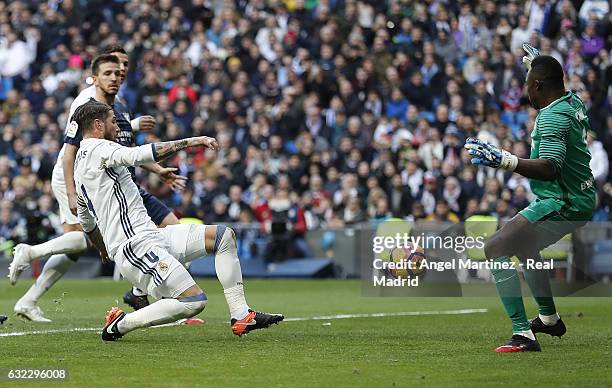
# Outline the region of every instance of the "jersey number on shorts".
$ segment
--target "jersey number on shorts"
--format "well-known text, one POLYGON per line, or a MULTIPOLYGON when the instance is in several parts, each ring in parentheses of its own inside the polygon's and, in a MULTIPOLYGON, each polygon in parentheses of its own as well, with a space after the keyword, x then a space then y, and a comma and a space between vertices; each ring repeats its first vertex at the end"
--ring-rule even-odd
POLYGON ((146 254, 145 253, 145 257, 153 264, 159 261, 159 257, 152 251, 146 254))

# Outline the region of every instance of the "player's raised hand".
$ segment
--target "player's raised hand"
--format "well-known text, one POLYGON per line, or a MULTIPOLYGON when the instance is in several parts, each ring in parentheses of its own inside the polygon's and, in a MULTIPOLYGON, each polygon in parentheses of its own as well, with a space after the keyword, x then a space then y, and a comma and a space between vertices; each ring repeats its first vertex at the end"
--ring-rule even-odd
POLYGON ((527 55, 522 57, 522 61, 525 65, 528 70, 530 70, 532 61, 538 56, 540 55, 540 54, 539 50, 527 43, 523 43, 522 47, 524 51, 525 51, 527 55))
POLYGON ((475 138, 468 138, 463 148, 467 149, 472 158, 471 160, 472 164, 483 165, 488 167, 497 168, 501 165, 501 151, 496 147, 487 142, 485 142, 475 138))
POLYGON ((156 123, 156 121, 154 117, 149 115, 147 115, 139 117, 139 127, 140 131, 150 131, 155 127, 156 123))
POLYGON ((175 174, 175 172, 179 170, 176 168, 171 168, 163 167, 158 173, 162 182, 169 185, 173 190, 178 191, 183 191, 186 187, 186 182, 189 178, 175 174))
POLYGON ((504 150, 500 149, 489 143, 475 138, 468 138, 464 146, 472 157, 471 162, 472 164, 481 165, 494 168, 499 168, 513 170, 515 169, 518 163, 518 158, 514 155, 504 150))
POLYGON ((203 146, 212 150, 218 150, 219 146, 217 140, 214 138, 206 136, 200 136, 199 138, 198 136, 199 144, 199 145, 203 146))

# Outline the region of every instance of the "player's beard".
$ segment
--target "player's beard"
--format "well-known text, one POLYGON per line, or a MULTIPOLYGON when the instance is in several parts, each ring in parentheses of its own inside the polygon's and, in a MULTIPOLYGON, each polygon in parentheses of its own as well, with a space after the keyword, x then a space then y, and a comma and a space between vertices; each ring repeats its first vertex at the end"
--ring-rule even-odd
POLYGON ((108 129, 108 127, 107 126, 104 130, 104 139, 107 140, 114 142, 116 141, 116 137, 117 133, 112 129, 108 129))
POLYGON ((113 103, 117 94, 117 92, 110 92, 104 91, 104 94, 107 101, 113 101, 113 103))
POLYGON ((103 94, 104 92, 104 97, 106 100, 107 101, 111 101, 111 104, 114 103, 115 98, 118 92, 120 85, 121 84, 117 85, 117 91, 111 91, 111 88, 102 89, 103 94))

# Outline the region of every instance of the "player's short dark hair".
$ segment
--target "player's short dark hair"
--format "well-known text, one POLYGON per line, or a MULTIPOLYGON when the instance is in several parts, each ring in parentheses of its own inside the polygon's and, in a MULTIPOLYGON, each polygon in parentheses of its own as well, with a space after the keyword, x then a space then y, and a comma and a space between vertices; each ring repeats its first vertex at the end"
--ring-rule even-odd
POLYGON ((531 67, 531 74, 534 79, 542 81, 549 81, 549 85, 556 87, 564 87, 564 72, 561 65, 554 57, 546 55, 536 57, 532 62, 531 67))
POLYGON ((114 63, 118 65, 120 64, 119 60, 116 55, 106 54, 101 54, 94 58, 94 59, 91 66, 92 70, 92 74, 97 75, 99 70, 100 66, 105 63, 114 63))
POLYGON ((80 128, 85 132, 90 130, 95 119, 103 121, 105 120, 108 113, 112 108, 108 105, 104 103, 99 102, 95 100, 91 99, 91 100, 80 106, 76 108, 76 109, 72 116, 71 121, 75 121, 78 125, 78 128, 80 128))
POLYGON ((123 46, 116 44, 111 44, 113 45, 108 45, 103 48, 100 52, 100 54, 110 54, 119 52, 120 53, 128 55, 127 54, 127 53, 123 47, 123 46))

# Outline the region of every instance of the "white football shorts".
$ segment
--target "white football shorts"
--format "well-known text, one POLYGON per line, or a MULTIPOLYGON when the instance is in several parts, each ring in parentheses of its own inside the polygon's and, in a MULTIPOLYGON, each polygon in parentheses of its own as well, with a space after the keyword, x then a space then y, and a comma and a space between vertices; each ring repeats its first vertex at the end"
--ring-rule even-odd
POLYGON ((60 221, 63 224, 68 224, 70 225, 79 224, 78 217, 71 213, 69 205, 66 187, 65 182, 63 178, 63 172, 60 174, 57 170, 57 166, 53 172, 51 183, 52 190, 57 201, 59 205, 60 221))
POLYGON ((185 224, 178 224, 159 229, 157 233, 147 235, 142 238, 133 238, 118 249, 113 258, 122 275, 135 286, 157 299, 164 298, 175 298, 189 288, 196 284, 183 264, 205 255, 204 241, 205 225, 185 224))

